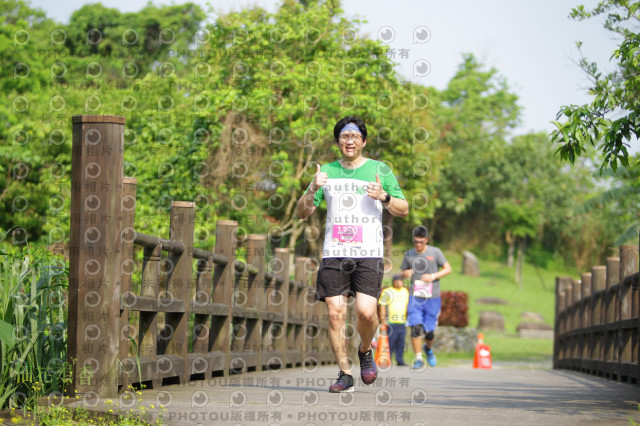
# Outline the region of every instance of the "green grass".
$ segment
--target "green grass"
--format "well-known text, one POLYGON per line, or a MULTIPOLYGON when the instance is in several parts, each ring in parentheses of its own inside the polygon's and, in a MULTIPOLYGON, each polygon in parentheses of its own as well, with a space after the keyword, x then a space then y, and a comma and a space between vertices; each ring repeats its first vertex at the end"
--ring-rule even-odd
MULTIPOLYGON (((505 318, 505 332, 485 332, 485 343, 491 347, 493 362, 541 362, 550 360, 553 352, 553 341, 549 339, 538 339, 520 338, 516 332, 517 326, 522 320, 520 316, 522 312, 529 311, 542 315, 545 323, 553 327, 555 307, 555 277, 560 276, 575 275, 570 271, 543 269, 528 264, 524 266, 522 286, 515 283, 515 268, 510 268, 500 262, 478 259, 481 273, 480 277, 471 277, 462 274, 462 254, 452 251, 442 250, 452 267, 452 273, 441 280, 441 291, 461 291, 467 293, 469 300, 469 326, 477 329, 480 310, 489 310, 499 312, 505 318), (476 300, 483 297, 497 297, 507 301, 506 305, 490 304, 477 304, 476 300)), ((473 361, 473 353, 456 353, 448 354, 440 353, 438 357, 438 364, 444 366, 473 361)), ((393 272, 397 273, 407 246, 394 246, 392 259, 394 267, 393 272)), ((406 346, 405 361, 409 362, 414 352, 406 346)))
MULTIPOLYGON (((511 334, 496 332, 484 332, 485 336, 484 343, 490 346, 492 362, 519 363, 546 363, 550 365, 552 357, 553 347, 553 341, 550 339, 543 339, 521 338, 516 334, 511 334)), ((470 366, 473 364, 474 352, 464 352, 442 353, 437 353, 438 366, 443 367, 448 367, 468 364, 470 366)), ((405 345, 404 362, 410 364, 413 357, 413 352, 410 348, 410 345, 405 345)))

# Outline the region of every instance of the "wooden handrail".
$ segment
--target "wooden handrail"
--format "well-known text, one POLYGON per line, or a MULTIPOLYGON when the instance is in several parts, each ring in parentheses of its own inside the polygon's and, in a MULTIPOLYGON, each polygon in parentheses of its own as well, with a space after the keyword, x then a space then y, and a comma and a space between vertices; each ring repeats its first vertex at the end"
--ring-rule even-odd
POLYGON ((67 392, 78 397, 94 391, 101 397, 114 397, 128 385, 143 382, 155 390, 169 383, 183 384, 194 378, 206 378, 274 366, 285 367, 335 362, 329 343, 327 320, 318 320, 320 311, 311 282, 315 274, 308 258, 295 258, 295 269, 290 270, 291 259, 288 249, 274 248, 273 271, 269 272, 266 263, 267 239, 265 235, 247 235, 247 262, 236 258, 237 221, 219 220, 215 227, 215 247, 210 250, 194 247, 195 202, 172 201, 169 220, 171 240, 135 231, 136 179, 122 176, 124 116, 73 116, 72 177, 68 357, 73 367, 73 382, 67 392), (135 247, 143 248, 142 267, 134 256, 135 247))
POLYGON ((569 278, 558 278, 556 292, 556 310, 554 352, 554 368, 572 369, 617 380, 638 384, 640 380, 640 292, 639 251, 638 246, 620 246, 620 256, 607 258, 606 266, 594 266, 590 273, 581 274, 581 280, 574 282, 569 278))

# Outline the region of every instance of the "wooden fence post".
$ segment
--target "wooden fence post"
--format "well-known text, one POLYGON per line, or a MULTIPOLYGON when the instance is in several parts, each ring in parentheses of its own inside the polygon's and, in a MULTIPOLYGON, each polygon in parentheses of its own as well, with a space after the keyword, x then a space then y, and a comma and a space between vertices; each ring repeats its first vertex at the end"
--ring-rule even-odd
POLYGON ((619 266, 620 261, 620 257, 608 257, 606 260, 606 287, 607 289, 619 282, 620 278, 620 264, 619 266))
MULTIPOLYGON (((162 386, 162 378, 156 375, 156 364, 158 349, 158 312, 154 311, 141 311, 139 314, 139 321, 138 336, 139 334, 138 351, 140 361, 146 363, 152 360, 153 370, 151 384, 151 388, 158 389, 162 386)), ((143 252, 143 261, 142 278, 140 296, 150 298, 154 300, 159 300, 159 286, 160 264, 162 253, 162 245, 158 244, 153 248, 144 247, 143 252)))
POLYGON ((180 384, 188 383, 191 372, 191 366, 188 355, 188 324, 190 316, 191 298, 191 285, 193 273, 193 240, 195 213, 195 202, 173 201, 171 207, 170 224, 171 240, 184 244, 184 250, 180 255, 172 253, 168 256, 173 270, 168 277, 167 288, 167 294, 169 298, 184 302, 184 312, 166 312, 165 317, 165 328, 168 327, 171 334, 167 347, 166 354, 172 357, 175 366, 176 361, 182 364, 176 370, 180 384))
MULTIPOLYGON (((612 324, 616 322, 619 317, 619 299, 617 290, 611 288, 619 282, 620 262, 619 257, 607 257, 606 262, 607 269, 606 276, 605 313, 605 324, 612 324)), ((611 378, 618 378, 618 367, 617 369, 619 347, 618 334, 618 330, 609 328, 605 331, 604 346, 604 360, 607 364, 606 369, 606 377, 611 378)))
POLYGON ((304 332, 307 355, 308 362, 320 365, 322 364, 321 346, 323 335, 322 321, 324 304, 316 299, 316 282, 319 263, 317 259, 308 258, 305 264, 305 271, 310 277, 311 281, 306 292, 306 302, 308 315, 308 319, 306 323, 306 328, 304 332))
MULTIPOLYGON (((619 371, 618 380, 630 381, 632 377, 636 375, 637 371, 631 371, 631 365, 633 361, 633 352, 634 336, 637 341, 637 326, 632 326, 629 323, 632 317, 633 295, 633 290, 630 281, 624 279, 638 272, 639 260, 638 258, 639 250, 638 246, 622 245, 620 249, 619 295, 619 308, 618 349, 619 371)), ((634 362, 638 363, 637 358, 634 362)))
MULTIPOLYGON (((602 326, 604 323, 605 296, 604 291, 606 288, 606 266, 602 265, 592 266, 592 292, 593 298, 591 315, 593 324, 602 326)), ((602 364, 604 361, 604 332, 601 327, 594 334, 594 341, 592 347, 592 364, 595 371, 602 371, 602 364)))
POLYGON ((276 284, 276 292, 271 292, 267 299, 267 304, 273 303, 277 304, 277 311, 282 314, 282 323, 280 324, 282 328, 282 333, 276 340, 274 345, 276 350, 282 354, 282 368, 286 367, 289 361, 287 354, 287 341, 289 285, 290 287, 289 272, 290 264, 289 249, 285 248, 276 248, 273 262, 275 275, 283 281, 280 287, 276 284), (277 296, 277 300, 274 301, 273 295, 278 293, 280 291, 281 296, 277 296))
POLYGON ((256 358, 256 363, 255 367, 256 371, 262 371, 262 356, 263 346, 262 342, 263 328, 263 316, 265 305, 264 291, 266 283, 265 276, 266 236, 252 234, 248 236, 247 253, 247 264, 254 266, 257 270, 257 275, 249 277, 247 296, 247 307, 256 311, 256 319, 247 319, 247 331, 248 335, 245 341, 245 351, 249 350, 255 354, 256 358))
POLYGON ((556 277, 555 294, 555 306, 554 329, 554 336, 553 359, 553 368, 556 369, 560 367, 559 363, 560 351, 560 335, 561 331, 560 326, 560 314, 561 310, 560 301, 560 295, 562 288, 562 282, 560 277, 556 277))
MULTIPOLYGON (((211 314, 194 314, 193 345, 194 374, 204 375, 205 380, 211 377, 214 366, 212 360, 208 357, 210 332, 209 328, 211 314)), ((212 282, 213 259, 210 255, 207 259, 198 259, 197 264, 197 268, 196 289, 193 300, 193 304, 197 307, 211 303, 211 296, 210 291, 212 282)))
POLYGON ((581 285, 582 298, 585 302, 582 309, 582 318, 581 322, 583 327, 589 327, 592 325, 591 320, 591 309, 590 305, 592 290, 592 286, 591 282, 592 278, 592 272, 581 273, 582 287, 581 285))
POLYGON ((228 263, 224 266, 218 265, 214 266, 213 291, 212 298, 214 303, 218 303, 228 306, 228 311, 226 316, 213 316, 210 331, 210 347, 215 351, 223 353, 225 357, 223 373, 223 376, 228 376, 231 361, 230 356, 232 317, 232 298, 234 289, 236 249, 237 241, 236 234, 237 222, 228 220, 218 220, 216 226, 216 234, 215 253, 224 256, 228 259, 228 263))
POLYGON ((117 395, 118 377, 120 295, 121 278, 120 274, 122 250, 121 239, 122 217, 120 202, 122 195, 122 173, 124 140, 123 135, 125 118, 117 116, 78 115, 73 117, 70 235, 68 341, 67 361, 73 365, 73 378, 70 389, 71 395, 94 392, 101 397, 112 397, 117 395))
POLYGON ((582 328, 584 331, 581 337, 581 342, 580 358, 582 359, 581 366, 584 372, 591 372, 590 357, 590 353, 593 336, 591 318, 591 304, 592 300, 591 293, 591 282, 592 272, 581 273, 581 280, 582 284, 581 288, 582 296, 580 307, 580 315, 582 328))
POLYGON ((308 287, 308 276, 305 272, 305 266, 307 258, 299 257, 295 259, 294 282, 290 287, 289 314, 289 323, 290 333, 288 346, 291 348, 292 354, 290 361, 294 367, 302 364, 304 357, 304 347, 303 332, 306 321, 305 317, 306 305, 303 300, 305 296, 305 292, 308 287))
MULTIPOLYGON (((561 285, 561 290, 558 296, 558 302, 561 310, 560 311, 562 318, 559 326, 560 334, 564 334, 567 330, 565 325, 566 323, 566 290, 561 285)), ((566 363, 568 343, 567 342, 567 338, 563 336, 559 340, 559 349, 558 356, 561 368, 566 363)))
MULTIPOLYGON (((638 246, 622 245, 624 246, 620 246, 620 263, 619 282, 622 284, 625 278, 637 272, 638 272, 638 255, 639 251, 638 246)), ((631 294, 632 294, 630 286, 621 286, 620 299, 620 315, 621 319, 627 319, 631 318, 631 313, 632 303, 631 294)))
MULTIPOLYGON (((123 218, 121 237, 122 245, 121 286, 121 294, 125 295, 130 292, 132 276, 136 268, 134 257, 133 242, 135 238, 135 230, 134 226, 135 218, 136 192, 137 179, 129 177, 123 177, 123 188, 120 208, 123 218)), ((120 310, 119 329, 119 358, 123 366, 125 365, 125 360, 130 359, 130 342, 129 338, 137 338, 137 336, 131 336, 131 332, 135 329, 129 325, 129 318, 130 314, 129 307, 123 303, 120 310)), ((119 371, 118 375, 122 378, 120 384, 126 389, 129 381, 123 371, 119 371)))

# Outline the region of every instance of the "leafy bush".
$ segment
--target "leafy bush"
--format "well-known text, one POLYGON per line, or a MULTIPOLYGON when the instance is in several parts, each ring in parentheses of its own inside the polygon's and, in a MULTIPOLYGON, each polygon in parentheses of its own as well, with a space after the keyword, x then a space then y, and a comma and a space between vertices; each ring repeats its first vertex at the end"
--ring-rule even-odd
POLYGON ((438 324, 442 326, 451 326, 460 328, 465 327, 469 324, 468 307, 468 297, 466 293, 454 291, 441 291, 441 300, 442 304, 440 318, 439 316, 438 324))
POLYGON ((552 261, 553 262, 556 256, 552 253, 548 251, 543 248, 538 244, 533 244, 527 251, 525 256, 528 262, 536 266, 547 269, 552 261))
POLYGON ((54 393, 61 396, 65 378, 67 377, 66 350, 67 324, 66 295, 68 284, 68 268, 63 260, 55 257, 44 248, 39 248, 32 251, 30 246, 0 254, 0 408, 22 406, 33 409, 38 397, 54 393))

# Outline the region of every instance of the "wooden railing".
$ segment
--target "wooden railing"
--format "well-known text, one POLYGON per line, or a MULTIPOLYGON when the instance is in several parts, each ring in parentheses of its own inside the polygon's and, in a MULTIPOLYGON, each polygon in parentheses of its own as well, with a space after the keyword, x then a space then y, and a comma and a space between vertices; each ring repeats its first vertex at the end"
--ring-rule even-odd
POLYGON ((620 246, 620 256, 607 258, 606 266, 594 266, 590 272, 583 273, 580 280, 560 276, 556 280, 556 310, 554 355, 553 368, 570 369, 621 381, 639 384, 640 375, 639 350, 640 324, 640 302, 639 295, 640 275, 638 271, 639 257, 638 246, 620 246))
MULTIPOLYGON (((328 324, 324 304, 315 301, 314 282, 318 260, 296 257, 294 271, 290 271, 290 255, 288 249, 279 248, 266 266, 266 236, 250 234, 246 239, 247 263, 236 260, 237 222, 227 220, 217 221, 215 246, 211 251, 193 247, 195 206, 193 202, 173 201, 170 214, 170 240, 147 235, 135 231, 136 178, 122 177, 124 116, 73 116, 72 182, 70 244, 68 359, 74 366, 71 393, 100 397, 114 396, 129 384, 144 383, 147 387, 156 388, 169 384, 274 367, 281 368, 335 362, 328 340, 328 324), (143 262, 140 268, 134 257, 135 247, 143 249, 143 262), (132 277, 139 277, 140 293, 132 291, 132 277)), ((349 309, 347 332, 349 352, 355 353, 356 347, 353 309, 349 309)))

